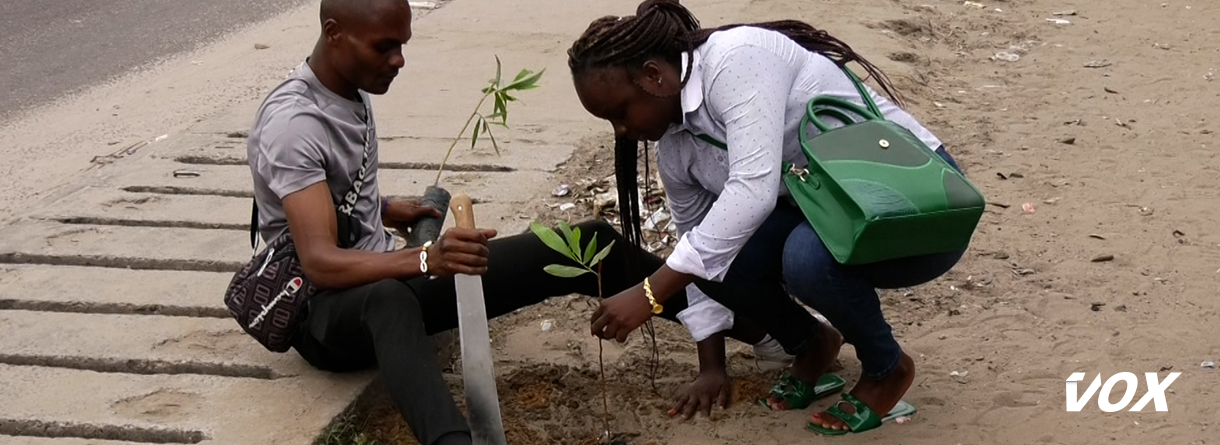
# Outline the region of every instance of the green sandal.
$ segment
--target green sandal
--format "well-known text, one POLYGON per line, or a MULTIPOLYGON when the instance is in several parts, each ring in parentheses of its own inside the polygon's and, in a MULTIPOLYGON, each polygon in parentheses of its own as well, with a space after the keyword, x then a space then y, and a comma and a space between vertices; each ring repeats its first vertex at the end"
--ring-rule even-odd
MULTIPOLYGON (((800 380, 789 375, 782 376, 777 384, 770 391, 770 395, 783 399, 787 404, 790 410, 801 410, 809 406, 814 400, 819 399, 839 391, 845 387, 846 381, 835 374, 824 374, 819 380, 817 384, 812 387, 800 380)), ((759 398, 758 403, 765 408, 772 409, 767 398, 759 398)))
POLYGON ((838 403, 832 406, 826 411, 831 415, 841 420, 848 426, 848 430, 839 430, 829 429, 808 421, 806 428, 821 435, 832 436, 845 435, 849 433, 861 433, 880 427, 883 422, 890 421, 899 417, 908 416, 916 414, 916 407, 902 400, 883 418, 879 417, 875 412, 857 398, 848 393, 840 395, 843 400, 855 407, 855 414, 849 414, 840 409, 838 403))

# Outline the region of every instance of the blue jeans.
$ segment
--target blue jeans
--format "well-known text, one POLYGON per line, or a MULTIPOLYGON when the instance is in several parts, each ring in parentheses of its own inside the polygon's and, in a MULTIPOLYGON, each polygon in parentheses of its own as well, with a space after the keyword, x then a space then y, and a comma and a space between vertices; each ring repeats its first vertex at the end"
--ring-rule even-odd
MULTIPOLYGON (((854 346, 865 377, 882 379, 898 366, 901 350, 882 312, 876 288, 889 289, 916 286, 933 280, 950 270, 963 257, 964 251, 905 258, 864 265, 846 266, 837 262, 798 208, 782 198, 777 207, 746 244, 726 273, 724 285, 749 290, 757 308, 749 313, 738 313, 757 322, 790 353, 800 353, 815 334, 818 321, 786 296, 792 295, 827 318, 842 334, 846 342, 854 346), (787 289, 782 298, 775 295, 782 286, 787 289)), ((942 148, 937 152, 955 168, 960 168, 942 148)))

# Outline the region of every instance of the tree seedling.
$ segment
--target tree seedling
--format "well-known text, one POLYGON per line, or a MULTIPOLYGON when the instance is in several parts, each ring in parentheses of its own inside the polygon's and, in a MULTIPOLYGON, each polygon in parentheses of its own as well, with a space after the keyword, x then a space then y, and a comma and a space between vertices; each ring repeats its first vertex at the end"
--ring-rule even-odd
POLYGON ((473 121, 474 125, 470 148, 474 148, 481 134, 486 136, 491 142, 496 154, 500 154, 498 143, 492 131, 492 125, 507 128, 508 104, 519 100, 510 93, 538 88, 537 83, 546 69, 536 72, 528 69, 522 69, 512 81, 503 85, 502 66, 500 59, 496 55, 496 74, 481 91, 483 95, 458 134, 453 140, 446 154, 439 167, 434 186, 438 184, 447 161, 458 141, 462 139, 473 121), (493 106, 491 115, 485 115, 481 109, 488 98, 493 98, 493 106))
POLYGON ((483 95, 458 134, 453 140, 439 166, 436 178, 433 184, 426 187, 422 204, 442 212, 440 217, 424 217, 417 220, 411 229, 408 238, 408 246, 415 247, 421 246, 428 241, 434 241, 438 238, 449 204, 450 194, 438 185, 448 160, 457 144, 464 137, 473 122, 474 126, 470 147, 474 148, 481 135, 486 135, 490 139, 496 154, 500 154, 498 143, 492 131, 492 125, 507 128, 508 104, 519 100, 513 95, 517 92, 537 88, 537 83, 545 70, 537 72, 524 68, 512 81, 505 84, 502 75, 502 63, 496 55, 496 74, 481 90, 483 95), (488 98, 493 98, 493 107, 490 115, 484 114, 483 107, 488 98))
MULTIPOLYGON (((552 264, 544 267, 544 271, 553 276, 565 278, 573 278, 589 273, 594 274, 597 279, 599 299, 603 298, 601 262, 611 251, 614 244, 613 240, 601 250, 597 251, 597 236, 596 232, 582 251, 581 244, 581 232, 579 227, 572 228, 565 222, 559 222, 559 229, 563 234, 563 238, 552 229, 537 222, 531 222, 530 230, 546 245, 571 260, 580 267, 570 265, 552 264)), ((607 395, 604 370, 602 341, 599 337, 599 355, 598 359, 601 391, 603 402, 603 443, 610 443, 609 416, 607 395)))

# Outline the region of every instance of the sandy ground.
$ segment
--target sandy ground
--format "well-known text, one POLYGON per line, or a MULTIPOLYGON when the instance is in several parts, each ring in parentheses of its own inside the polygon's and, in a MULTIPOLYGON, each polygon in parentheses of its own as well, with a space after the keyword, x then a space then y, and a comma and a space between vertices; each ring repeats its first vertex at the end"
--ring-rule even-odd
MULTIPOLYGON (((682 423, 665 417, 671 395, 696 375, 694 347, 683 327, 658 320, 659 370, 654 394, 649 380, 649 343, 637 333, 625 346, 605 344, 604 357, 613 430, 635 444, 823 443, 827 442, 925 444, 1028 443, 1076 444, 1143 443, 1201 444, 1214 442, 1220 371, 1201 368, 1201 361, 1220 359, 1215 292, 1220 271, 1220 234, 1213 225, 1220 213, 1215 145, 1220 91, 1217 82, 1220 4, 1153 0, 1068 1, 1032 0, 985 1, 982 7, 951 0, 860 2, 845 0, 756 0, 749 2, 689 1, 706 25, 778 18, 801 18, 830 30, 882 66, 907 98, 911 111, 938 134, 991 202, 968 256, 944 278, 917 288, 883 293, 883 305, 903 344, 916 359, 919 374, 906 398, 921 410, 909 422, 846 438, 823 439, 803 430, 804 419, 825 400, 802 412, 772 413, 753 404, 775 376, 754 370, 747 346, 729 343, 736 404, 707 418, 682 423), (1106 377, 1119 372, 1182 372, 1167 394, 1169 412, 1102 412, 1093 401, 1080 413, 1065 413, 1065 380, 1073 371, 1106 377)), ((273 34, 251 34, 223 41, 198 60, 182 58, 7 124, 0 135, 6 154, 0 169, 0 219, 46 195, 46 190, 90 167, 89 159, 173 132, 254 96, 283 72, 278 69, 300 53, 258 53, 248 43, 273 34), (216 62, 245 58, 245 70, 217 67, 216 62)), ((514 445, 595 443, 601 427, 597 342, 586 334, 591 305, 582 298, 555 299, 493 322, 504 414, 514 445)), ((555 185, 607 177, 608 134, 590 132, 580 150, 554 177, 555 185)), ((391 443, 412 443, 399 418, 382 403, 368 420, 367 434, 391 443)), ((313 24, 308 11, 287 15, 259 28, 279 32, 313 24)), ((568 215, 545 206, 536 209, 545 221, 593 215, 585 201, 568 215)), ((860 369, 850 348, 843 349, 841 375, 853 383, 860 369)), ((569 197, 546 199, 551 205, 573 201, 569 197)), ((596 17, 551 17, 586 22, 596 17)), ((449 376, 457 391, 461 377, 449 376)), ((623 1, 624 14, 635 6, 623 1)))
MULTIPOLYGON (((918 376, 906 399, 921 409, 909 422, 850 437, 825 440, 801 429, 808 414, 829 404, 827 399, 802 412, 771 413, 750 402, 768 389, 772 376, 755 370, 746 345, 729 343, 736 404, 705 419, 683 422, 665 418, 669 397, 696 375, 694 349, 683 327, 657 320, 661 362, 656 395, 649 384, 649 343, 637 333, 626 346, 606 344, 605 359, 613 429, 634 443, 759 444, 840 442, 922 444, 985 443, 1208 443, 1214 441, 1220 374, 1200 364, 1220 357, 1216 323, 1220 236, 1213 225, 1218 211, 1215 109, 1220 106, 1215 21, 1220 15, 1220 4, 1132 0, 1058 2, 1041 0, 987 2, 981 7, 955 1, 821 2, 815 7, 801 0, 758 0, 746 6, 698 3, 696 11, 708 25, 740 20, 796 17, 822 25, 883 65, 910 103, 910 109, 939 135, 991 202, 966 259, 942 279, 917 288, 883 293, 883 305, 905 348, 917 359, 918 376), (1125 370, 1141 376, 1135 401, 1145 394, 1144 373, 1182 372, 1167 392, 1168 412, 1102 412, 1094 399, 1079 413, 1065 412, 1065 379, 1074 372, 1087 373, 1085 384, 1125 370)), ((582 297, 551 302, 494 322, 505 417, 513 443, 596 443, 601 413, 596 342, 587 335, 589 306, 582 297)), ((592 136, 554 181, 574 185, 575 196, 550 200, 551 205, 576 201, 576 210, 540 209, 544 218, 580 220, 592 214, 585 185, 610 175, 607 134, 592 136)), ((392 443, 411 443, 401 423, 383 403, 368 432, 392 443)), ((853 383, 860 369, 850 348, 844 348, 841 375, 853 383)), ((1110 400, 1121 398, 1125 384, 1119 383, 1110 400)))

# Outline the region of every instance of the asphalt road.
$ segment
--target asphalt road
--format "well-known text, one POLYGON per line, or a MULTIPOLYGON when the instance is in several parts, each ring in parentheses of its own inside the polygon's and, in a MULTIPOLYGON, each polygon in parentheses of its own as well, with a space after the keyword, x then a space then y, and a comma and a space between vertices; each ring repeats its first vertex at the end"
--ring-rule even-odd
POLYGON ((197 48, 241 26, 270 18, 279 13, 304 4, 304 0, 0 0, 0 119, 9 118, 15 113, 102 82, 167 56, 197 48))

